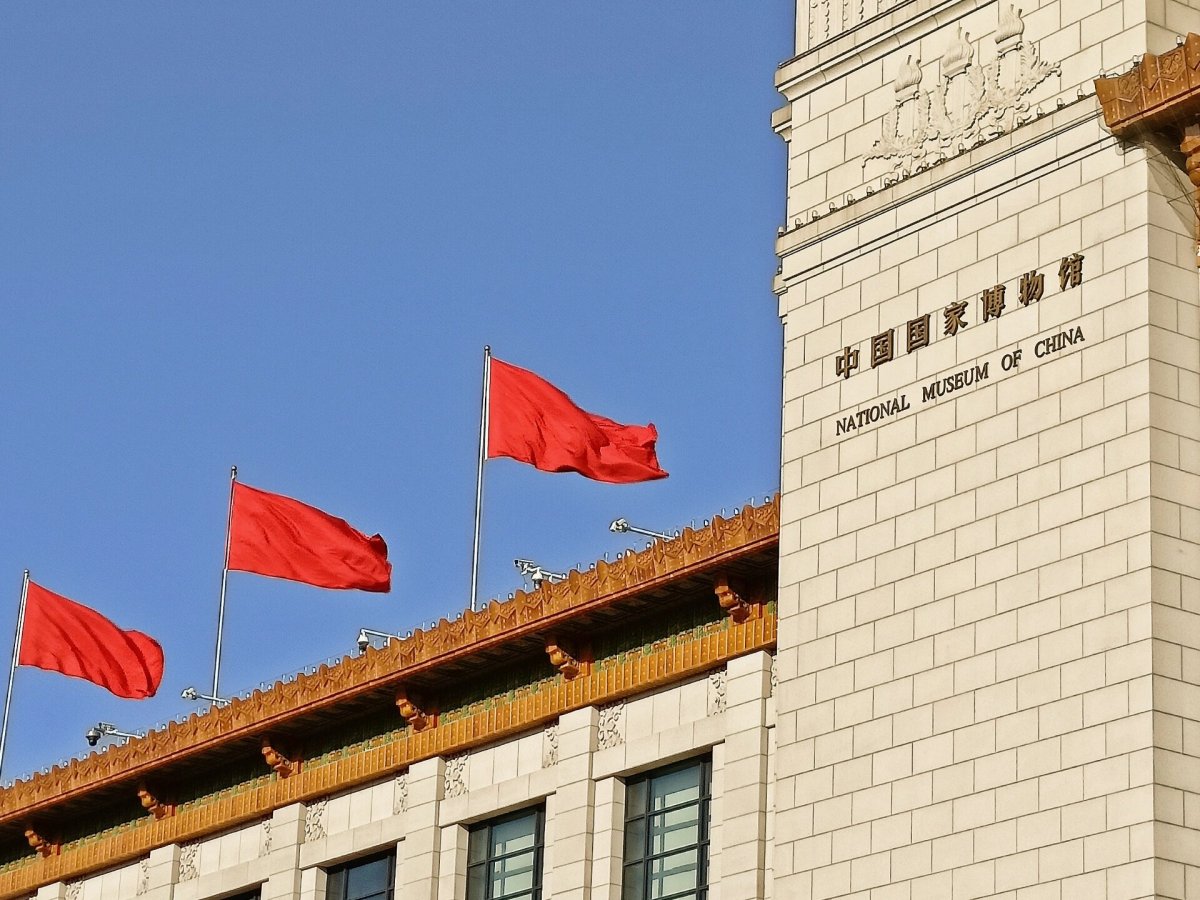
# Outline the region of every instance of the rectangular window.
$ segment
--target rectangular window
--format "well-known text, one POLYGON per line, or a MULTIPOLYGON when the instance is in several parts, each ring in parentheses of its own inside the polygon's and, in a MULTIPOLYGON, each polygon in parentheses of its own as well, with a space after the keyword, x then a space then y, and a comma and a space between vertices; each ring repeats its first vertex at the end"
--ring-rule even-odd
POLYGON ((392 900, 395 881, 395 851, 388 852, 351 861, 328 870, 327 900, 392 900))
POLYGON ((626 811, 622 900, 706 900, 708 893, 708 856, 711 789, 711 760, 705 758, 658 770, 628 781, 626 785, 626 811))
POLYGON ((467 900, 541 900, 542 890, 544 811, 538 808, 519 812, 481 823, 471 828, 468 843, 468 867, 467 900))

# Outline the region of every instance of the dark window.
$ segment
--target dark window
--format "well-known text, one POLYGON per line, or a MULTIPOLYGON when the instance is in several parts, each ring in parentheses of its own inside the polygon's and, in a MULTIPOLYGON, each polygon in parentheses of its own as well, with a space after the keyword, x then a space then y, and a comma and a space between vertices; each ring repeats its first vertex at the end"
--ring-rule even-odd
POLYGON ((390 851, 384 854, 353 860, 328 870, 327 900, 392 900, 395 880, 395 853, 390 851))
POLYGON ((544 811, 539 808, 500 817, 472 827, 469 834, 467 900, 542 900, 542 884, 544 811))
POLYGON ((627 782, 622 900, 705 900, 707 896, 711 762, 707 758, 654 771, 627 782))

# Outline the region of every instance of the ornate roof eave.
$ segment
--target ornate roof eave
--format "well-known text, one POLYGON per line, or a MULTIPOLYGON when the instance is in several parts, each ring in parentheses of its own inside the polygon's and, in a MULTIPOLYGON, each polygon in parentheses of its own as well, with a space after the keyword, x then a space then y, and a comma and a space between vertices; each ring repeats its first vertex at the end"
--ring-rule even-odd
MULTIPOLYGON (((1094 83, 1107 125, 1116 136, 1128 140, 1155 133, 1163 133, 1178 145, 1185 158, 1186 173, 1195 189, 1194 203, 1197 213, 1196 240, 1200 250, 1200 35, 1191 33, 1173 49, 1161 55, 1146 53, 1130 71, 1117 76, 1096 79, 1094 83)), ((1196 263, 1200 266, 1200 251, 1196 263)))
POLYGON ((1107 126, 1119 137, 1130 138, 1149 132, 1172 132, 1178 136, 1186 126, 1200 122, 1200 35, 1190 33, 1177 47, 1161 55, 1146 53, 1130 71, 1117 76, 1098 78, 1094 83, 1107 126))
POLYGON ((110 785, 140 779, 165 766, 209 752, 218 747, 261 734, 278 725, 384 687, 401 684, 405 679, 513 640, 562 625, 583 614, 707 570, 779 543, 779 505, 778 496, 760 506, 747 506, 729 518, 717 517, 700 529, 688 528, 671 541, 657 541, 643 551, 627 553, 613 563, 599 561, 587 571, 572 570, 563 582, 542 585, 532 592, 518 591, 511 601, 491 601, 479 612, 466 611, 452 622, 444 618, 428 631, 417 629, 412 635, 333 666, 321 665, 313 674, 299 674, 294 681, 276 683, 272 688, 172 723, 141 738, 19 781, 0 791, 0 824, 19 822, 66 801, 110 785))

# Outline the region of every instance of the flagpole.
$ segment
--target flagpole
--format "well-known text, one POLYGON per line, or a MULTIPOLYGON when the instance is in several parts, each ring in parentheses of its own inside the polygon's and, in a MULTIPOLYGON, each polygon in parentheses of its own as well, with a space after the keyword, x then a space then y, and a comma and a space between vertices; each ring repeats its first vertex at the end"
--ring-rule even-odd
POLYGON ((8 728, 10 705, 15 673, 17 667, 24 622, 29 581, 29 570, 25 569, 23 575, 22 586, 11 661, 3 712, 2 724, 0 724, 0 774, 3 770, 3 762, 8 728))
MULTIPOLYGON (((235 488, 237 476, 237 466, 231 466, 230 490, 224 558, 221 582, 219 604, 215 651, 213 684, 211 697, 216 698, 222 696, 219 692, 219 679, 228 572, 231 540, 231 529, 235 488)), ((216 706, 216 699, 210 701, 212 705, 216 706)))
POLYGON ((484 467, 487 451, 487 441, 489 414, 491 353, 490 346, 485 345, 481 402, 479 448, 477 468, 471 583, 471 611, 477 610, 478 598, 478 578, 484 467))

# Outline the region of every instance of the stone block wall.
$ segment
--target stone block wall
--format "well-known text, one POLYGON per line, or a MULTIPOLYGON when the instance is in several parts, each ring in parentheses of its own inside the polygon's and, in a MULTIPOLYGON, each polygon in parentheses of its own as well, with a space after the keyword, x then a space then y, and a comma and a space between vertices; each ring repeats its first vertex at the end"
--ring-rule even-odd
POLYGON ((785 330, 779 677, 773 865, 776 897, 1200 897, 1200 788, 1197 566, 1195 512, 1200 496, 1194 442, 1200 433, 1200 299, 1190 187, 1169 144, 1123 145, 1105 131, 1089 81, 1200 23, 1200 12, 1177 3, 1123 4, 1062 0, 1025 9, 1022 38, 1060 69, 1028 92, 1030 109, 972 137, 970 146, 909 144, 885 181, 874 173, 895 159, 869 159, 895 101, 894 72, 919 56, 922 86, 971 54, 943 55, 970 35, 976 60, 989 60, 1006 4, 961 2, 897 5, 890 28, 843 59, 819 49, 780 70, 789 106, 775 121, 789 148, 789 223, 778 241, 782 267, 776 283, 785 330))

